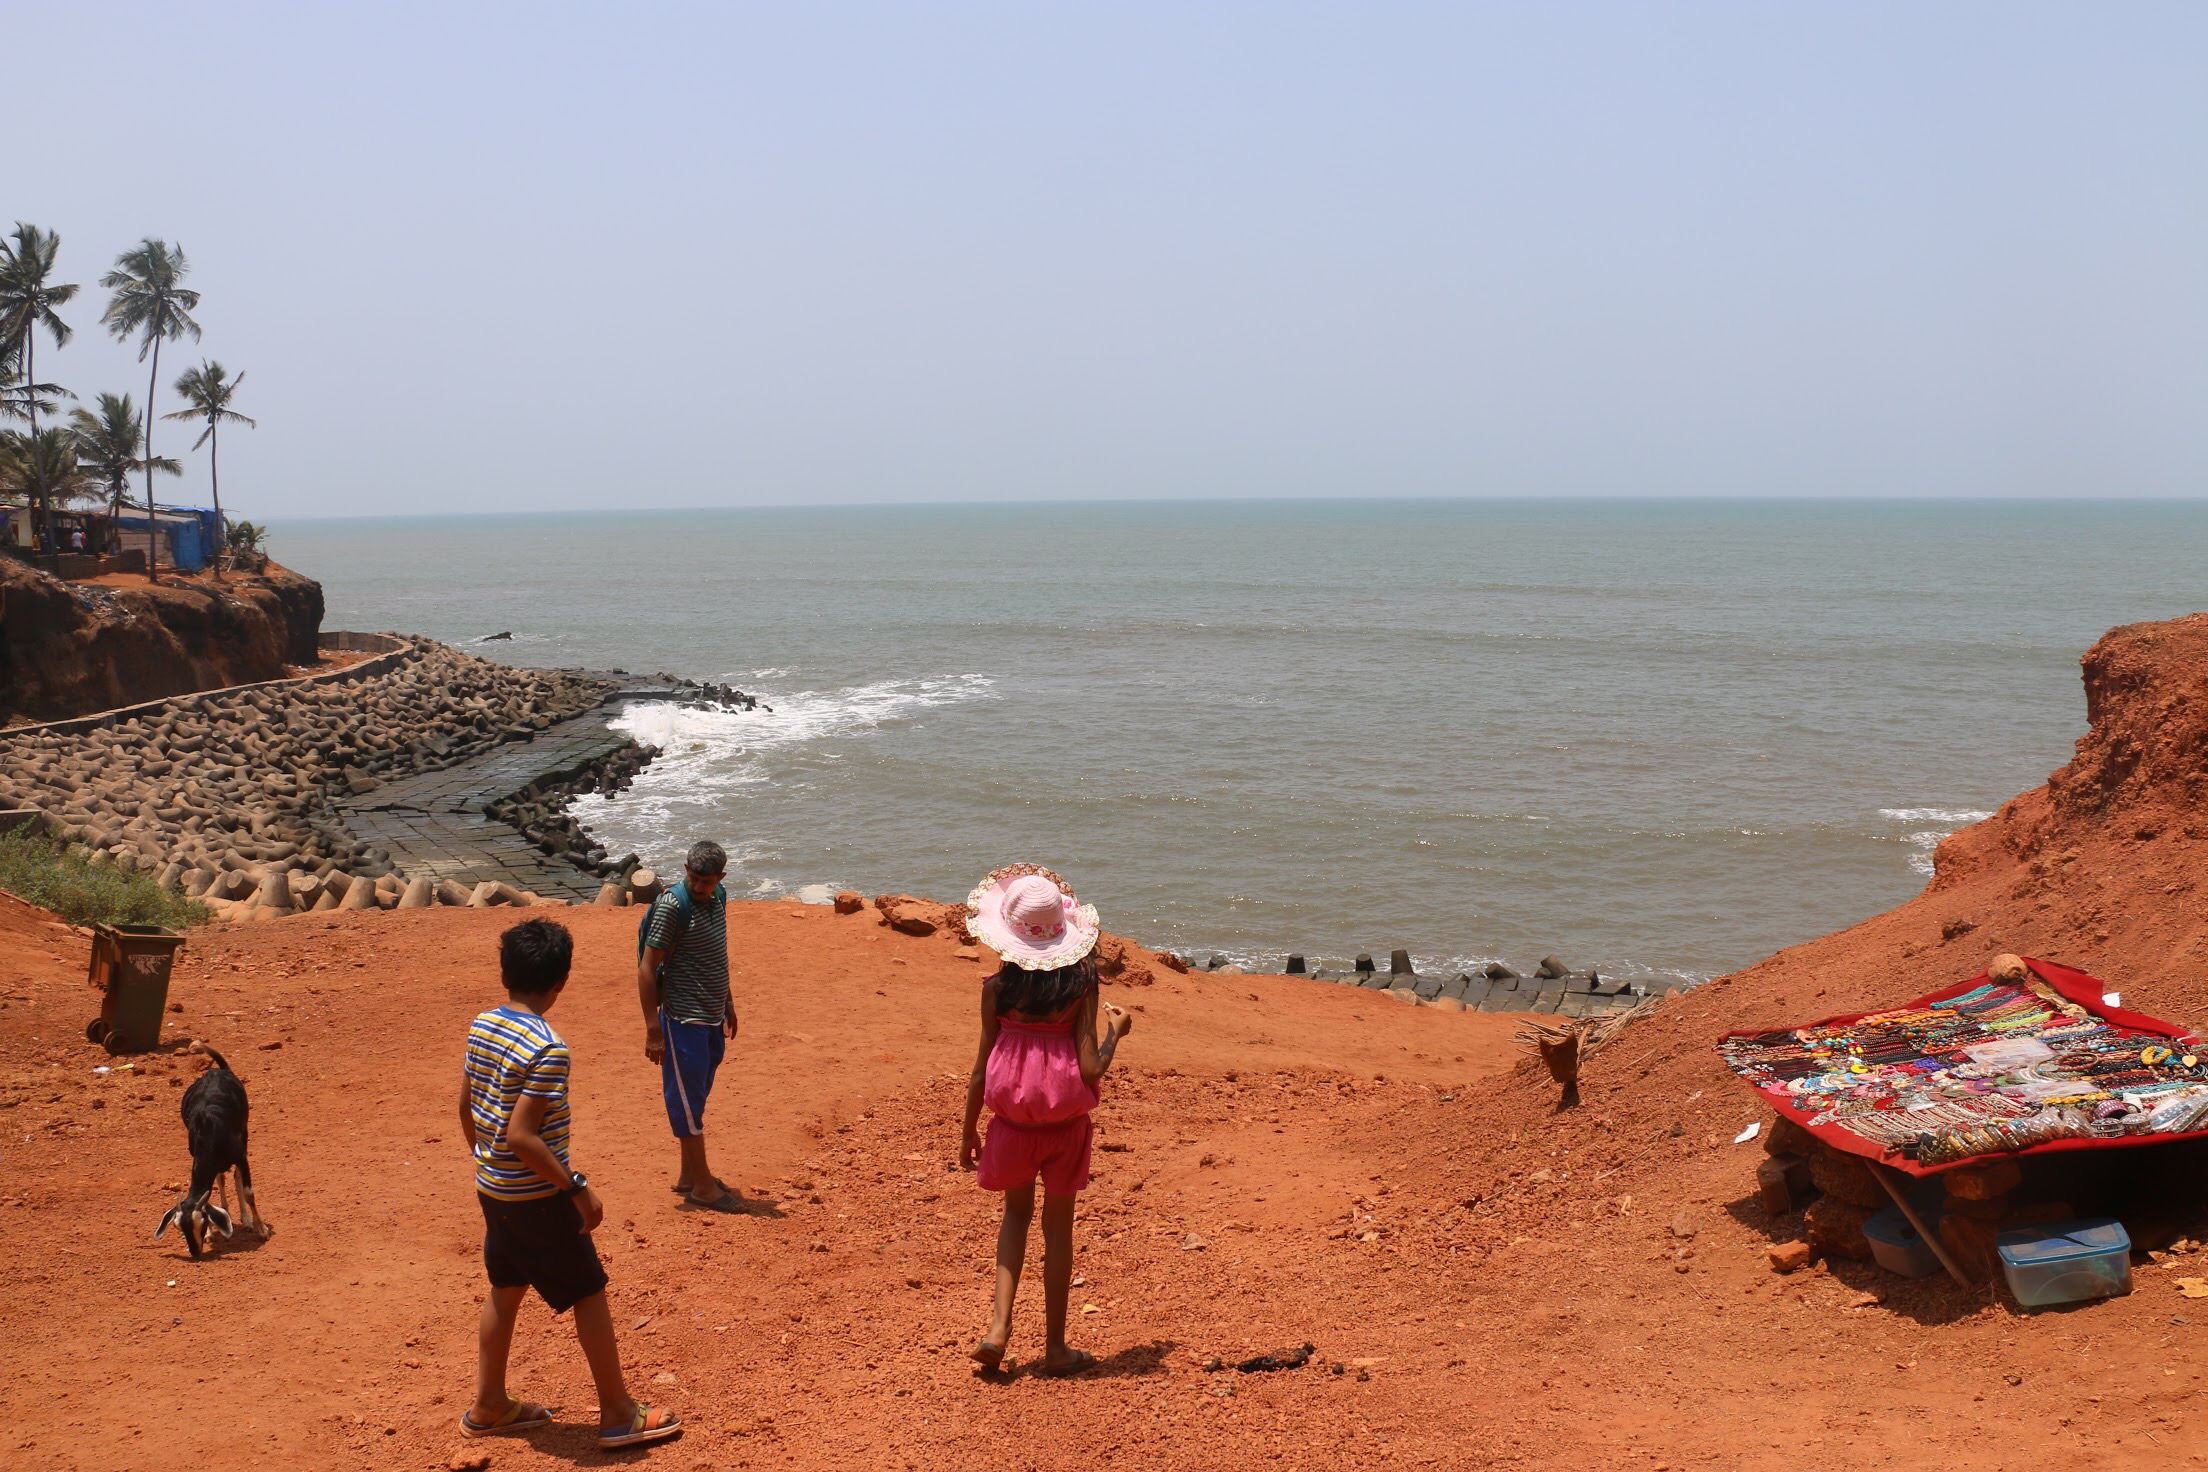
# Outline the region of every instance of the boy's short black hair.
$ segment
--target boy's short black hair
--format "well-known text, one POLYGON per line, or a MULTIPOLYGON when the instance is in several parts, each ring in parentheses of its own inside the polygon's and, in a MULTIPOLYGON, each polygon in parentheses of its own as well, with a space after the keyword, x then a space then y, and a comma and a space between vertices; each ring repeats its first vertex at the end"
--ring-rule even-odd
POLYGON ((686 859, 686 869, 701 877, 716 877, 725 873, 727 861, 725 852, 719 844, 710 840, 702 840, 692 845, 686 859))
POLYGON ((550 919, 534 919, 509 927, 500 939, 500 965, 503 982, 509 994, 542 995, 555 989, 567 980, 572 966, 573 944, 569 930, 550 919))

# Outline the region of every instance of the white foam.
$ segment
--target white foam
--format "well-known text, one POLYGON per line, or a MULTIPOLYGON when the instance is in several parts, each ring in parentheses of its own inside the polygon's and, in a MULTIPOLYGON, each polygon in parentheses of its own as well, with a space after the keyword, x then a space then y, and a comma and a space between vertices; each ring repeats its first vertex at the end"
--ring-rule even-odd
POLYGON ((1899 822, 1918 823, 1923 822, 1948 824, 1958 827, 1985 820, 1993 816, 1993 812, 1980 810, 1925 807, 1879 809, 1880 816, 1899 822))
MULTIPOLYGON (((835 691, 802 691, 792 695, 762 695, 771 710, 738 710, 650 701, 629 705, 608 726, 663 749, 663 755, 646 773, 687 765, 683 758, 703 753, 717 764, 733 760, 746 767, 745 758, 827 737, 859 733, 930 708, 988 696, 991 680, 984 675, 966 675, 936 679, 889 681, 835 691)), ((761 780, 756 773, 744 772, 736 781, 761 780)), ((719 772, 712 775, 725 782, 734 774, 719 772)))
POLYGON ((1880 816, 1901 823, 1934 823, 1947 825, 1936 829, 1921 829, 1904 833, 1901 838, 1915 850, 1908 859, 1911 870, 1927 878, 1935 873, 1933 853, 1940 841, 1958 829, 1992 817, 1990 811, 1956 808, 1913 807, 1880 809, 1880 816))
MULTIPOLYGON (((757 692, 772 709, 743 710, 660 701, 637 702, 622 709, 608 725, 662 751, 627 790, 610 798, 592 793, 573 800, 572 813, 613 851, 657 847, 673 840, 668 835, 745 789, 774 779, 777 756, 786 761, 819 743, 863 737, 878 728, 940 707, 991 697, 991 679, 978 673, 925 679, 893 680, 829 691, 757 692)), ((740 845, 729 853, 733 870, 773 861, 780 856, 757 845, 740 845)), ((764 892, 781 894, 783 882, 759 876, 764 892)), ((834 751, 806 751, 804 758, 834 761, 834 751)))

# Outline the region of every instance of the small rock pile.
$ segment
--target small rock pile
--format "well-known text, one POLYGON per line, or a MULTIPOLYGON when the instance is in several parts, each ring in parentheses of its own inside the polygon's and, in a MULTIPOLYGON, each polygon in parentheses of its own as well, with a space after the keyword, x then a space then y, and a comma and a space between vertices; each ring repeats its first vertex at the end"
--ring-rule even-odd
POLYGON ((78 732, 0 733, 0 807, 38 808, 58 837, 218 908, 244 904, 277 912, 401 903, 408 886, 390 877, 389 855, 355 842, 338 819, 331 797, 372 793, 381 777, 450 765, 503 742, 519 740, 601 703, 612 686, 599 679, 501 665, 417 640, 395 667, 352 680, 299 682, 186 696, 117 724, 78 732), (374 899, 379 878, 391 897, 374 899))
POLYGON ((771 713, 773 708, 758 698, 731 686, 706 682, 690 681, 666 672, 660 672, 652 678, 672 687, 672 695, 676 700, 712 703, 731 709, 748 711, 765 709, 771 713))
POLYGON ((646 766, 660 754, 661 748, 629 741, 575 773, 543 778, 505 799, 484 807, 486 816, 516 828, 547 855, 564 860, 580 870, 610 878, 626 875, 637 863, 636 855, 614 860, 567 811, 572 798, 587 793, 611 795, 626 789, 646 766))

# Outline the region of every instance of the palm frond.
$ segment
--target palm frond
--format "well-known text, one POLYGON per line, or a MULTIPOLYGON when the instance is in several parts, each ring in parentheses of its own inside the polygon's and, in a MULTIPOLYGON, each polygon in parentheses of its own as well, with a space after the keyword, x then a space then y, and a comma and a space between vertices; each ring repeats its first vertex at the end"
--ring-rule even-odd
POLYGON ((1579 1073, 1586 1062, 1618 1037, 1628 1025, 1652 1012, 1663 998, 1659 995, 1647 997, 1629 1009, 1561 1023, 1533 1022, 1513 1034, 1513 1042, 1522 1050, 1539 1058, 1555 1081, 1565 1086, 1565 1103, 1576 1102, 1579 1073))
POLYGON ((16 370, 7 366, 0 366, 0 418, 29 419, 33 410, 42 415, 51 415, 57 410, 61 399, 75 400, 76 395, 61 386, 49 383, 24 384, 16 370))

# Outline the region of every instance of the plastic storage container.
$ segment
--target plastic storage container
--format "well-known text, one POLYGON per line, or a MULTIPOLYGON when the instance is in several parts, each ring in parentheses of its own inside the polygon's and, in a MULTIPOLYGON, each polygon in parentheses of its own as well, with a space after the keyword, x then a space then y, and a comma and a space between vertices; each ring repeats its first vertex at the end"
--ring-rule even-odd
POLYGON ((1921 1278, 1940 1271, 1940 1264, 1936 1254, 1917 1232, 1899 1208, 1890 1206, 1872 1216, 1863 1229, 1879 1266, 1893 1273, 1912 1278, 1921 1278))
POLYGON ((96 925, 88 980, 102 991, 101 1013, 86 1029, 87 1039, 104 1045, 110 1053, 146 1051, 158 1046, 165 1010, 174 954, 186 937, 160 927, 127 925, 96 925))
POLYGON ((2122 1224, 2111 1218, 2088 1218, 2015 1229, 2000 1233, 1995 1242, 2010 1290, 2021 1306, 2046 1306, 2130 1293, 2131 1289, 2130 1240, 2122 1224))

